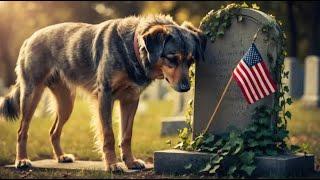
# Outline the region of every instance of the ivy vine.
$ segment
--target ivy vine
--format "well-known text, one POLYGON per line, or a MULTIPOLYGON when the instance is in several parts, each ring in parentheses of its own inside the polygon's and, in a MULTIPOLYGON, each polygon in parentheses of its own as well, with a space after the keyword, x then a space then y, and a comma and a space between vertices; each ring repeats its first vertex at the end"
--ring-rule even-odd
MULTIPOLYGON (((275 101, 273 107, 262 105, 256 108, 252 116, 253 122, 244 131, 234 130, 229 133, 224 135, 202 134, 193 139, 191 137, 192 131, 193 105, 193 99, 190 100, 188 108, 186 112, 188 127, 183 129, 179 130, 179 135, 180 141, 174 148, 183 150, 207 152, 211 154, 211 159, 199 173, 205 173, 218 176, 239 177, 250 177, 256 168, 255 161, 255 156, 266 155, 273 155, 296 152, 300 148, 294 145, 288 146, 285 140, 288 138, 287 121, 291 119, 291 113, 286 110, 287 105, 292 104, 292 99, 285 94, 290 90, 283 80, 288 77, 289 73, 284 71, 284 59, 287 54, 285 47, 286 36, 280 27, 282 23, 276 20, 274 16, 270 15, 272 19, 269 23, 263 25, 261 31, 265 36, 264 41, 268 42, 272 41, 278 43, 277 59, 273 59, 273 56, 267 52, 267 55, 271 71, 278 86, 278 90, 275 94, 275 101), (271 126, 270 119, 276 119, 271 126), (275 33, 275 29, 280 33, 275 33)), ((250 8, 246 3, 240 4, 233 3, 221 8, 217 11, 212 10, 205 16, 200 25, 200 28, 210 40, 213 44, 217 38, 222 38, 232 23, 232 19, 236 18, 238 23, 243 21, 243 16, 239 13, 242 8, 250 8)), ((194 94, 195 70, 195 66, 191 66, 190 73, 192 88, 194 94)), ((252 4, 252 9, 260 9, 256 4, 252 4)), ((185 168, 191 168, 192 164, 187 164, 185 168)))

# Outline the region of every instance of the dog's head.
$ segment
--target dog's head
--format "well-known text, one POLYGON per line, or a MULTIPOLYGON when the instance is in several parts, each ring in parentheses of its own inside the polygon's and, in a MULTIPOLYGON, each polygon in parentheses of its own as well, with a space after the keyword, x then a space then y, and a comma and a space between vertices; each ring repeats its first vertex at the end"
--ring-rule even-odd
POLYGON ((155 25, 149 28, 142 36, 147 57, 143 63, 147 72, 147 75, 152 79, 166 79, 172 88, 179 92, 187 92, 190 88, 189 68, 196 60, 204 60, 203 54, 205 49, 206 39, 201 31, 188 22, 184 22, 181 26, 177 25, 155 25))

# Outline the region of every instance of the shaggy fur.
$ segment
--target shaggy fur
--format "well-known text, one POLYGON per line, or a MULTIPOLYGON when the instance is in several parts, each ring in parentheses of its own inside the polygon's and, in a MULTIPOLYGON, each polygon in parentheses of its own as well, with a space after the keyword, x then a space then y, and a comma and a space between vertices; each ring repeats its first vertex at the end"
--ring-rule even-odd
POLYGON ((101 147, 107 170, 115 171, 122 170, 116 158, 114 137, 112 127, 112 107, 115 100, 120 100, 121 114, 121 140, 120 145, 122 158, 128 168, 139 169, 144 168, 144 162, 135 158, 131 151, 131 145, 132 127, 141 92, 155 79, 166 79, 171 86, 177 91, 182 92, 188 91, 190 87, 188 72, 190 66, 196 60, 203 59, 203 51, 207 42, 201 32, 189 23, 185 23, 180 26, 169 16, 158 15, 158 16, 137 17, 109 20, 95 25, 83 23, 65 23, 49 26, 37 31, 23 43, 16 66, 17 82, 10 94, 0 100, 0 116, 9 119, 17 119, 21 114, 21 124, 18 134, 16 165, 18 168, 31 167, 30 161, 28 160, 26 146, 30 121, 45 88, 49 88, 57 102, 56 110, 57 114, 56 119, 50 131, 51 140, 56 158, 61 163, 74 161, 73 155, 65 154, 60 145, 60 137, 63 126, 67 121, 72 111, 77 87, 82 88, 92 96, 97 111, 96 115, 99 121, 99 129, 101 140, 101 147), (134 38, 136 32, 139 51, 139 57, 136 57, 134 46, 134 38))

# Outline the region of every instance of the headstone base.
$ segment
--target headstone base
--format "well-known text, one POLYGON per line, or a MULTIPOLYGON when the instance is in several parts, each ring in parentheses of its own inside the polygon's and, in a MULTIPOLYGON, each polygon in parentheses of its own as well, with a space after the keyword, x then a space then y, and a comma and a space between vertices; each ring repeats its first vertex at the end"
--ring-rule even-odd
POLYGON ((320 106, 320 97, 304 96, 302 98, 303 107, 307 109, 314 108, 319 108, 320 106))
POLYGON ((161 124, 161 136, 177 135, 178 134, 178 130, 187 127, 187 125, 185 119, 187 119, 183 116, 174 116, 172 117, 168 117, 163 120, 161 124))
MULTIPOLYGON (((258 177, 291 177, 304 176, 310 174, 314 171, 314 155, 295 154, 297 155, 289 155, 267 156, 263 156, 257 157, 257 169, 253 172, 253 176, 258 177)), ((210 159, 210 154, 206 153, 196 152, 190 152, 178 150, 166 150, 162 151, 156 151, 154 154, 154 169, 156 173, 163 174, 173 174, 178 175, 192 173, 196 174, 202 169, 206 166, 210 159), (185 168, 189 165, 188 169, 185 168)))
MULTIPOLYGON (((78 170, 86 170, 101 171, 105 171, 104 161, 76 161, 72 163, 59 163, 55 160, 51 159, 46 159, 44 160, 32 161, 32 169, 59 169, 78 170)), ((125 169, 125 173, 131 173, 140 172, 139 170, 135 170, 125 169)), ((149 170, 153 169, 153 164, 146 164, 146 169, 144 170, 149 170)), ((9 168, 15 168, 15 165, 7 165, 4 167, 9 168)), ((123 166, 125 167, 124 163, 123 166)))

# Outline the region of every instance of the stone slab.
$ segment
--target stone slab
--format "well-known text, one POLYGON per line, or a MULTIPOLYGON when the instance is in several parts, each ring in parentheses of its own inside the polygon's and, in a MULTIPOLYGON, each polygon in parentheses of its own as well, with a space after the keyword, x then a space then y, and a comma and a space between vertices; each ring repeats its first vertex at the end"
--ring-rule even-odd
MULTIPOLYGON (((51 159, 43 159, 45 160, 32 161, 32 168, 39 169, 59 169, 78 170, 86 170, 101 171, 105 171, 104 161, 76 161, 72 163, 59 163, 55 160, 51 159)), ((125 173, 131 173, 140 172, 140 170, 135 170, 125 169, 125 173)), ((146 166, 147 166, 145 170, 149 170, 153 169, 153 164, 146 164, 146 166)), ((15 168, 15 165, 7 165, 4 167, 11 168, 15 168)), ((125 167, 124 163, 123 166, 124 167, 125 167)))
MULTIPOLYGON (((257 169, 253 172, 253 176, 258 177, 291 177, 304 176, 314 171, 314 155, 309 155, 298 154, 294 155, 265 156, 257 157, 257 169)), ((178 175, 191 173, 195 173, 195 174, 205 167, 207 163, 210 159, 210 154, 206 153, 196 152, 190 152, 178 150, 164 150, 162 151, 156 151, 154 154, 154 169, 156 173, 161 174, 173 174, 178 175), (185 166, 190 165, 188 164, 192 164, 191 169, 186 169, 185 166)))
POLYGON ((178 130, 187 127, 186 120, 187 119, 183 116, 175 116, 171 117, 165 117, 161 123, 161 136, 165 136, 176 135, 178 134, 178 130))

